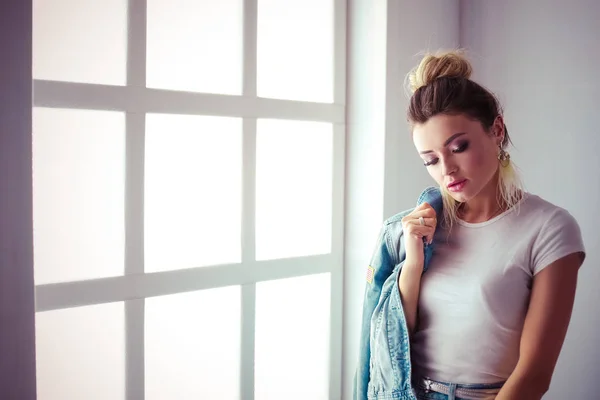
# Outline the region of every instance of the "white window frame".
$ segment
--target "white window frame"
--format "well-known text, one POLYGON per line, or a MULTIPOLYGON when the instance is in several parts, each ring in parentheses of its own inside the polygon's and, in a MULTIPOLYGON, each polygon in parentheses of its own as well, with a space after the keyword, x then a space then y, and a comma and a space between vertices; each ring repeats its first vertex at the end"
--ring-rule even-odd
POLYGON ((121 111, 126 113, 125 270, 124 276, 71 282, 36 285, 36 311, 40 312, 113 302, 125 302, 126 354, 126 400, 144 399, 144 298, 236 285, 240 285, 242 290, 241 399, 254 400, 254 347, 256 282, 322 273, 331 273, 329 399, 341 399, 342 375, 342 322, 344 214, 346 79, 346 21, 347 5, 345 0, 334 0, 334 102, 330 104, 260 98, 256 96, 257 0, 244 0, 243 91, 241 96, 195 93, 146 88, 146 0, 129 0, 128 33, 128 45, 126 86, 97 85, 41 80, 33 80, 34 107, 121 111), (144 274, 144 142, 146 113, 162 113, 243 117, 243 160, 242 263, 144 274), (255 243, 255 180, 256 124, 257 118, 270 118, 327 122, 333 124, 332 248, 330 254, 256 262, 254 253, 255 243))

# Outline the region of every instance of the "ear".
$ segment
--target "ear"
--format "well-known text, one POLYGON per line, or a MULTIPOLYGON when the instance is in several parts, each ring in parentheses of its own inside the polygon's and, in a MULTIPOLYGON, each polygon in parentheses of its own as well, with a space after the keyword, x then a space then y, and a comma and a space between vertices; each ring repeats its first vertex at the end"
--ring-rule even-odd
POLYGON ((491 131, 496 143, 498 147, 502 147, 501 146, 504 140, 505 134, 505 127, 502 115, 498 115, 494 121, 491 131))

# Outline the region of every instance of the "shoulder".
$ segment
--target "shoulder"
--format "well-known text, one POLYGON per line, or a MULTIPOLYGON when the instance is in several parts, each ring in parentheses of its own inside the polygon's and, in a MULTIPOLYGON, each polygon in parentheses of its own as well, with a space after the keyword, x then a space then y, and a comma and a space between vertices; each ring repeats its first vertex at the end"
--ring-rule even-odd
POLYGON ((572 214, 567 210, 535 195, 530 195, 523 204, 523 208, 522 212, 532 214, 531 219, 526 219, 523 221, 529 229, 535 230, 532 243, 532 266, 534 275, 556 260, 572 253, 581 253, 585 255, 585 249, 579 224, 572 214))
POLYGON ((410 208, 412 209, 404 210, 384 220, 381 232, 381 238, 380 240, 384 241, 387 247, 390 254, 397 254, 400 246, 399 242, 403 232, 402 221, 403 218, 414 210, 414 208, 410 208))
POLYGON ((396 214, 392 216, 387 218, 384 222, 384 226, 388 226, 400 223, 401 224, 403 218, 407 215, 411 213, 415 208, 410 209, 399 212, 396 214))
POLYGON ((402 211, 392 216, 387 218, 383 223, 383 229, 385 233, 392 241, 396 241, 402 234, 403 229, 402 224, 402 219, 407 215, 411 213, 415 208, 413 208, 406 210, 402 211))
POLYGON ((520 206, 517 214, 526 222, 532 223, 531 227, 536 226, 540 228, 559 228, 565 226, 573 225, 578 226, 576 219, 573 216, 568 210, 553 203, 535 194, 528 193, 520 206))
MULTIPOLYGON (((442 199, 440 191, 438 187, 431 186, 424 189, 419 196, 417 201, 417 205, 421 204, 425 202, 429 203, 437 212, 440 212, 442 208, 442 199)), ((392 216, 387 218, 384 222, 384 227, 395 227, 399 225, 401 226, 402 219, 407 215, 414 211, 416 207, 411 208, 400 212, 392 216)))

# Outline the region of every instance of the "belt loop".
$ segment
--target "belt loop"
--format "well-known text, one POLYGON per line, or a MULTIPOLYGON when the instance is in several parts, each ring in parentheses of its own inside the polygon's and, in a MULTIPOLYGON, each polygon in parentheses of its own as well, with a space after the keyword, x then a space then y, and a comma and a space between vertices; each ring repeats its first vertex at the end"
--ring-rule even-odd
POLYGON ((455 400, 456 398, 456 394, 457 384, 453 383, 452 382, 449 386, 448 400, 455 400))

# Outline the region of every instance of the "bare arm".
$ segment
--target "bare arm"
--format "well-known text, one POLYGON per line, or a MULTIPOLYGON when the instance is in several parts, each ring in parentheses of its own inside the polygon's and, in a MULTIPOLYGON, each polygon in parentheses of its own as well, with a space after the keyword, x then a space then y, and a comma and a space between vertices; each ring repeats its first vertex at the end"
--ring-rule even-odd
POLYGON ((399 289, 401 296, 402 304, 406 319, 409 333, 409 335, 413 333, 416 327, 418 303, 420 290, 421 278, 423 270, 423 264, 413 263, 409 264, 405 263, 401 271, 399 278, 399 289))
POLYGON ((435 210, 428 203, 423 203, 410 214, 403 218, 402 222, 404 234, 404 242, 406 250, 406 258, 398 279, 398 285, 407 324, 409 335, 413 333, 416 327, 418 305, 421 281, 421 277, 424 266, 424 241, 431 242, 434 234, 437 222, 435 210))
POLYGON ((539 400, 549 388, 552 375, 561 350, 570 320, 576 289, 578 270, 582 262, 582 254, 575 253, 558 260, 535 276, 528 310, 521 339, 519 360, 517 366, 498 395, 496 400, 539 400))

